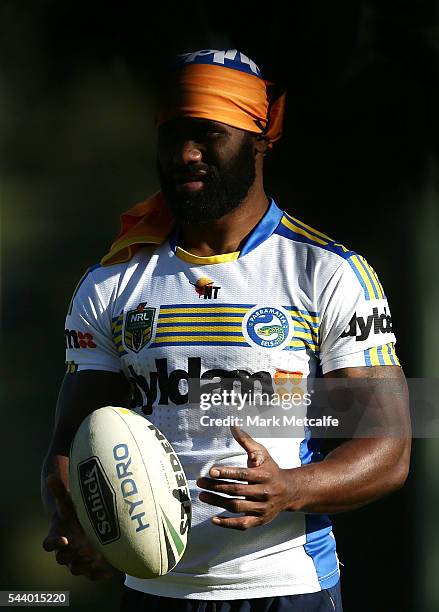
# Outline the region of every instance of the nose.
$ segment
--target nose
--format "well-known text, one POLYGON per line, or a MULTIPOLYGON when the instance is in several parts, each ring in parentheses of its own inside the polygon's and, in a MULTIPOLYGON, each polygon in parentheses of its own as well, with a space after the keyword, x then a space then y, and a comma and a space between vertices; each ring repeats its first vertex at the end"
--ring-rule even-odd
POLYGON ((188 140, 183 143, 181 151, 181 161, 186 165, 193 163, 200 162, 202 158, 202 154, 201 149, 194 141, 188 140))

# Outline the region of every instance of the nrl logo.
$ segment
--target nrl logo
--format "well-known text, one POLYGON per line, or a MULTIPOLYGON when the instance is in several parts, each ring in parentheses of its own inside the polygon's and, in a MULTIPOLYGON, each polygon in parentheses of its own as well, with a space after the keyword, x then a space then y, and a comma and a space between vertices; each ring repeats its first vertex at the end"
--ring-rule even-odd
POLYGON ((124 342, 127 348, 137 353, 150 341, 152 335, 152 331, 156 310, 156 308, 146 307, 146 302, 139 304, 135 310, 128 311, 126 315, 124 331, 124 342))

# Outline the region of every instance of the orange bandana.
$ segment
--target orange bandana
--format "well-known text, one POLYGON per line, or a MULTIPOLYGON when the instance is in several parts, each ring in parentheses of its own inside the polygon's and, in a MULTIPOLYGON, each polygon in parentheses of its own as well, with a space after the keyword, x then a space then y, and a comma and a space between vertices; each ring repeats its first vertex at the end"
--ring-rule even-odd
MULTIPOLYGON (((164 107, 158 118, 159 125, 172 118, 184 116, 209 119, 265 136, 270 146, 281 137, 286 94, 278 92, 273 84, 262 79, 259 69, 253 61, 235 49, 222 51, 214 50, 203 50, 179 56, 181 65, 174 81, 174 94, 168 98, 173 102, 164 107)), ((158 192, 121 215, 121 231, 112 245, 110 252, 101 259, 102 265, 110 265, 128 261, 142 245, 159 245, 166 239, 175 225, 175 220, 162 195, 158 192)))
POLYGON ((121 231, 113 243, 109 252, 101 259, 101 264, 105 266, 129 261, 140 247, 146 245, 161 244, 167 237, 175 225, 175 221, 161 193, 158 192, 146 200, 136 205, 121 215, 121 231))
POLYGON ((273 84, 253 74, 218 65, 216 64, 186 64, 177 74, 172 105, 165 106, 158 116, 158 124, 177 117, 193 117, 214 120, 228 125, 255 133, 264 134, 270 146, 281 137, 285 102, 285 93, 279 93, 273 84))

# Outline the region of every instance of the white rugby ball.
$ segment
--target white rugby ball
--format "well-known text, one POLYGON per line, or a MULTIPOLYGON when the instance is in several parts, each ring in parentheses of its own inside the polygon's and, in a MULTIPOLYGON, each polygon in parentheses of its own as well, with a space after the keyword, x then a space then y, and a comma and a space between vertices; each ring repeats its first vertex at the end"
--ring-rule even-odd
POLYGON ((90 540, 111 565, 130 575, 141 578, 154 578, 167 573, 177 564, 185 551, 191 518, 191 502, 186 477, 177 455, 163 434, 147 419, 125 408, 105 407, 93 412, 82 422, 72 442, 70 453, 70 467, 69 471, 71 495, 79 521, 90 540))

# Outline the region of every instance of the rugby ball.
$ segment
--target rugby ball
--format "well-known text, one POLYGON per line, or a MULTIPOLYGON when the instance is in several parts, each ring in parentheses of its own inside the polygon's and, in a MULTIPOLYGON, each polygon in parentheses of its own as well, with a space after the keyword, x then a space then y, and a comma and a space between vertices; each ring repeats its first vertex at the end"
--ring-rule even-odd
POLYGON ((130 575, 141 578, 155 578, 167 573, 178 563, 185 551, 191 518, 191 503, 187 481, 178 456, 166 438, 152 423, 142 416, 124 408, 104 407, 95 411, 85 418, 71 443, 69 472, 71 496, 80 524, 91 541, 111 565, 130 575))

